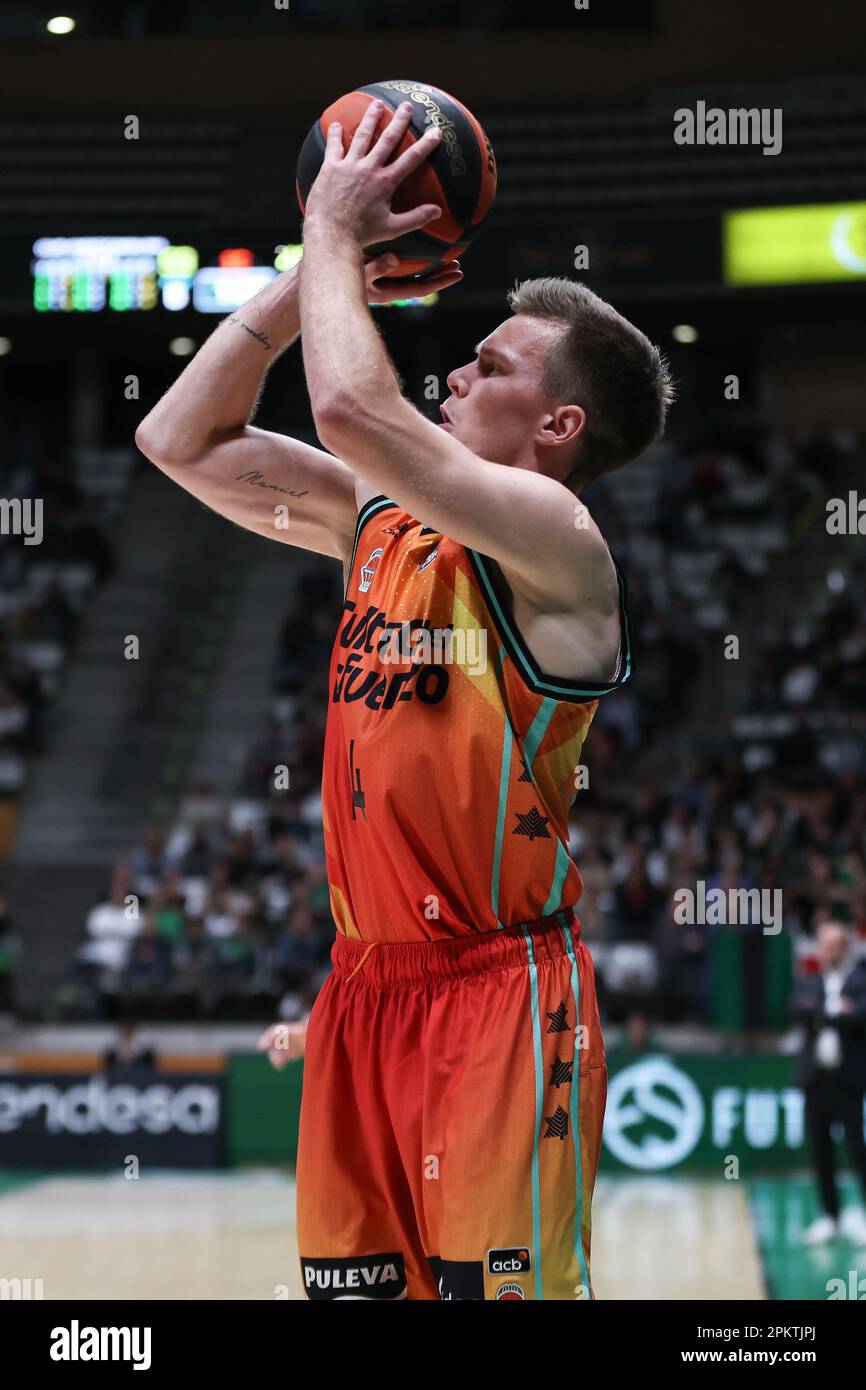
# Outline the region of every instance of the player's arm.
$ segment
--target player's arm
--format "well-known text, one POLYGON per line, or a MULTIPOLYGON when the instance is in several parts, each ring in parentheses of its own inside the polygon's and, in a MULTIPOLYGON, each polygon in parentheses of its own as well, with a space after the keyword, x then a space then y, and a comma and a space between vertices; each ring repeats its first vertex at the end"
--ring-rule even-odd
POLYGON ((429 421, 402 395, 394 368, 364 300, 360 255, 352 236, 307 215, 301 293, 304 362, 309 395, 319 438, 376 491, 390 497, 413 516, 452 539, 493 558, 529 598, 548 608, 571 611, 579 597, 585 606, 597 586, 599 606, 606 611, 610 601, 610 572, 606 549, 595 527, 583 525, 583 509, 570 491, 553 479, 521 469, 510 469, 480 458, 446 431, 429 421))
MULTIPOLYGON (((342 459, 294 438, 256 428, 251 424, 268 369, 299 335, 298 266, 274 279, 240 310, 223 320, 165 395, 139 425, 135 438, 139 448, 161 471, 217 513, 253 532, 297 546, 344 559, 351 547, 357 516, 354 472, 342 459)), ((376 282, 391 262, 383 255, 367 264, 361 278, 370 302, 385 302, 405 292, 376 282)), ((459 269, 442 278, 440 288, 459 279, 459 269)))

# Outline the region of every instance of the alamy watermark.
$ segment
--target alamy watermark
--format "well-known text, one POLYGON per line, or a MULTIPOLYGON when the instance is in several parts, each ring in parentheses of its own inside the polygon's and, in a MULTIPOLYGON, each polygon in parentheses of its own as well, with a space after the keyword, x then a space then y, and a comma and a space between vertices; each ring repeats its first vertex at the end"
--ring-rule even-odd
POLYGON ((673 895, 675 923, 679 925, 762 925, 764 935, 777 935, 782 926, 782 889, 708 888, 704 880, 698 880, 693 888, 678 888, 673 895))
POLYGON ((34 545, 41 544, 43 537, 43 500, 39 498, 0 498, 0 535, 24 535, 24 545, 34 545))
POLYGON ((431 628, 422 625, 421 620, 401 622, 380 639, 378 654, 383 664, 447 665, 456 664, 474 676, 483 675, 487 668, 487 631, 478 627, 463 628, 459 627, 431 628))
POLYGON ((724 108, 708 107, 706 101, 698 100, 694 108, 678 108, 674 113, 674 142, 680 145, 760 145, 764 156, 776 156, 782 151, 782 108, 724 108))

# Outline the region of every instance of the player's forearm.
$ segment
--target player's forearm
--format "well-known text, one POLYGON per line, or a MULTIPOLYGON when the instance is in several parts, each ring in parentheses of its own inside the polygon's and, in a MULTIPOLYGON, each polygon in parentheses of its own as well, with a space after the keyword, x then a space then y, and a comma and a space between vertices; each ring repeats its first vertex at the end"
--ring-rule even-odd
POLYGON ((145 454, 172 462, 194 461, 214 442, 244 428, 252 418, 268 370, 279 355, 298 337, 300 330, 298 266, 294 267, 272 281, 246 304, 220 323, 168 391, 138 426, 136 441, 145 454))
POLYGON ((361 253, 352 236, 310 216, 304 223, 304 256, 301 268, 300 304, 304 369, 311 406, 321 440, 326 443, 327 421, 335 415, 351 416, 375 404, 387 413, 393 399, 401 395, 395 370, 368 308, 361 253))

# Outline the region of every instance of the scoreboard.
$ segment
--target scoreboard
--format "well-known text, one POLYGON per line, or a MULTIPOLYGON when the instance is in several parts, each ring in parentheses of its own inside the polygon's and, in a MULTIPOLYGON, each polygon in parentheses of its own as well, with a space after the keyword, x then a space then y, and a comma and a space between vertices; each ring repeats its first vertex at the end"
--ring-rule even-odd
POLYGON ((190 246, 172 246, 166 237, 153 236, 77 237, 41 237, 34 243, 31 267, 33 279, 33 305, 39 311, 97 312, 105 308, 117 311, 154 309, 160 302, 169 309, 183 309, 189 301, 191 286, 198 268, 198 252, 190 246))
MULTIPOLYGON (((259 258, 247 247, 223 248, 211 258, 216 263, 201 266, 199 250, 189 245, 175 245, 162 236, 45 236, 35 241, 31 266, 34 308, 39 312, 149 311, 158 307, 175 312, 191 307, 201 313, 227 313, 239 308, 282 271, 287 270, 302 257, 301 243, 275 246, 268 257, 259 258)), ((395 302, 400 306, 427 306, 437 299, 436 294, 395 302)))

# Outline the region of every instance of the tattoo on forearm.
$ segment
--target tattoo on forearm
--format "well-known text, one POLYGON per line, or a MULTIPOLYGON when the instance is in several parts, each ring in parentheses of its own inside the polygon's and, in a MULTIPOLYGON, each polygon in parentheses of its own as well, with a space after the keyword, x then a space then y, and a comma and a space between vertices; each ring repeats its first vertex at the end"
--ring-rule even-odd
POLYGON ((262 480, 264 475, 260 472, 252 470, 237 476, 236 481, 241 481, 270 490, 278 491, 293 497, 298 498, 309 495, 309 489, 297 490, 270 483, 262 480))
POLYGON ((274 346, 263 332, 254 329, 247 325, 237 314, 229 314, 229 321, 242 327, 248 333, 265 347, 266 350, 270 350, 274 346))

